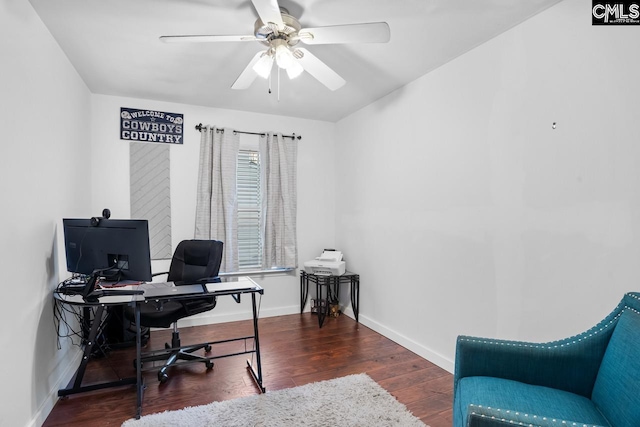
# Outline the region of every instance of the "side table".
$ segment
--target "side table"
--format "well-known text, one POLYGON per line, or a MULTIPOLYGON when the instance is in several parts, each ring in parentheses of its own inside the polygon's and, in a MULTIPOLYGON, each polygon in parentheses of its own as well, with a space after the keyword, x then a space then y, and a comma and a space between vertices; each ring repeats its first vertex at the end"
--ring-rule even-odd
POLYGON ((325 319, 329 314, 330 303, 338 303, 340 291, 340 283, 350 283, 350 291, 351 303, 356 322, 358 322, 359 308, 359 286, 360 282, 359 275, 348 271, 339 276, 320 275, 310 274, 301 269, 300 274, 300 280, 301 314, 303 311, 308 299, 309 282, 316 283, 316 298, 323 299, 323 288, 325 292, 324 295, 326 303, 323 311, 319 309, 318 314, 319 327, 321 328, 325 319))

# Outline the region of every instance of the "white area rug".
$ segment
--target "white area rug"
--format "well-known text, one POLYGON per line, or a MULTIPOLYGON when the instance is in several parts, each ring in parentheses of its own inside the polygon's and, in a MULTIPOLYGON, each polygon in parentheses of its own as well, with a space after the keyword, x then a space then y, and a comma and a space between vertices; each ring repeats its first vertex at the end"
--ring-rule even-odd
POLYGON ((319 427, 330 426, 379 426, 426 427, 423 423, 411 413, 389 393, 381 387, 366 374, 358 374, 331 380, 313 383, 293 388, 275 391, 228 401, 216 402, 206 405, 144 416, 139 420, 130 419, 124 423, 122 427, 156 427, 181 426, 258 427, 309 426, 319 427))

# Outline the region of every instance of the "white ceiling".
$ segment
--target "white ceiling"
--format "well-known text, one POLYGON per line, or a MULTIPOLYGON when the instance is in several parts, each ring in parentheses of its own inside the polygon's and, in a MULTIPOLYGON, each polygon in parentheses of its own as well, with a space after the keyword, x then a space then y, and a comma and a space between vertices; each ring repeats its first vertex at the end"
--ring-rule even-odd
POLYGON ((250 0, 29 0, 34 8, 93 93, 131 97, 314 119, 335 122, 557 3, 562 0, 294 0, 280 0, 280 5, 300 20, 303 28, 355 23, 386 21, 390 25, 391 41, 385 44, 317 45, 306 47, 344 78, 347 84, 333 93, 306 73, 292 81, 282 72, 278 101, 276 80, 272 83, 273 92, 268 94, 268 81, 258 78, 248 90, 231 90, 232 84, 253 56, 266 48, 259 42, 171 44, 158 41, 159 35, 198 34, 252 34, 257 14, 250 0))

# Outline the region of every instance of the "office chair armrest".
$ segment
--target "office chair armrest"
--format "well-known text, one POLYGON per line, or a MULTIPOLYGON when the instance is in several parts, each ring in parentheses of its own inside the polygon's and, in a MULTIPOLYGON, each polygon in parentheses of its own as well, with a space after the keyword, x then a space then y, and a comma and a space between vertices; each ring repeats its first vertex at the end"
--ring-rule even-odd
POLYGON ((183 307, 188 316, 190 316, 211 310, 217 305, 217 296, 210 296, 194 299, 187 299, 178 301, 183 307))
MULTIPOLYGON (((188 299, 180 301, 189 316, 201 313, 213 309, 217 304, 217 296, 208 296, 206 297, 190 300, 188 299)), ((178 286, 182 284, 203 284, 203 288, 206 283, 221 282, 218 276, 212 277, 202 278, 195 281, 183 282, 173 282, 178 286)))
POLYGON ((173 283, 177 286, 189 285, 196 284, 200 284, 204 285, 208 283, 219 283, 221 282, 220 278, 217 275, 216 277, 204 278, 196 280, 182 281, 176 281, 173 283))

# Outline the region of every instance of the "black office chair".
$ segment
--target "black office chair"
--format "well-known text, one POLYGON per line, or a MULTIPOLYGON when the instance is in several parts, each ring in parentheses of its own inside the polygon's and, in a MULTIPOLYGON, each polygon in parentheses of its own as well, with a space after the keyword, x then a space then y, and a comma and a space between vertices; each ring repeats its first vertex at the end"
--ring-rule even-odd
MULTIPOLYGON (((181 345, 177 322, 180 319, 211 310, 215 307, 217 302, 216 297, 204 297, 202 298, 191 298, 179 301, 166 301, 161 304, 150 303, 142 304, 140 308, 140 320, 141 326, 167 328, 173 326, 172 340, 171 344, 165 343, 165 351, 155 352, 151 355, 142 357, 141 362, 145 362, 165 360, 165 365, 158 371, 158 379, 162 384, 168 380, 167 369, 179 360, 199 361, 204 362, 208 370, 213 368, 213 362, 201 356, 191 354, 199 349, 203 349, 207 352, 211 351, 211 346, 207 344, 198 344, 180 348, 181 345)), ((179 243, 174 253, 170 267, 169 272, 153 274, 155 275, 167 274, 167 281, 174 282, 177 286, 202 281, 214 281, 219 272, 223 250, 223 243, 215 240, 186 240, 179 243)), ((132 309, 129 314, 133 315, 132 309)))

